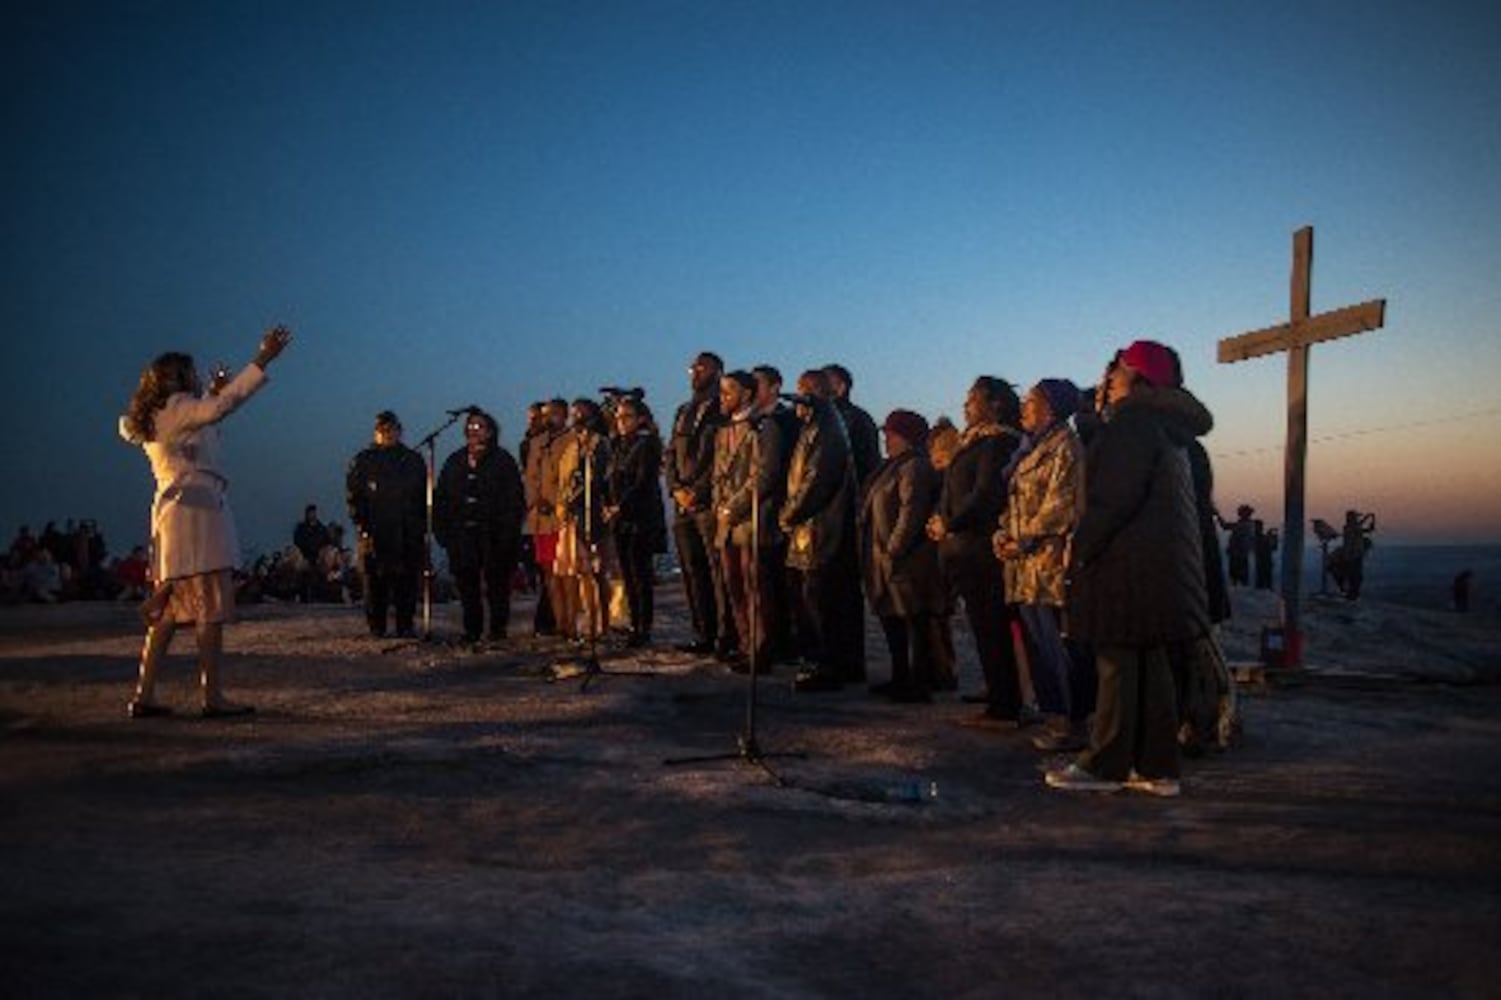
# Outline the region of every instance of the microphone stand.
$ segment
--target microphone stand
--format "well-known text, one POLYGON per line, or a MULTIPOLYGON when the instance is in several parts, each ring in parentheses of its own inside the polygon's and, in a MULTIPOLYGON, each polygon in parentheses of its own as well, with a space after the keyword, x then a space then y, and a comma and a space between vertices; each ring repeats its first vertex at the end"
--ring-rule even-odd
POLYGON ((761 748, 756 733, 760 657, 764 644, 758 641, 761 609, 760 480, 761 467, 759 433, 760 420, 772 419, 768 413, 757 420, 747 422, 751 439, 751 459, 752 471, 751 510, 752 556, 750 560, 749 613, 749 664, 745 727, 736 737, 736 751, 724 753, 665 759, 665 766, 706 763, 728 760, 741 760, 764 771, 778 787, 789 787, 787 780, 767 763, 768 758, 787 757, 806 759, 806 753, 799 751, 768 753, 761 748))
POLYGON ((437 642, 433 635, 432 626, 433 583, 435 574, 433 558, 435 477, 435 446, 437 438, 448 428, 472 411, 468 408, 448 411, 448 419, 418 442, 418 447, 426 449, 426 461, 424 555, 422 616, 423 626, 420 638, 390 645, 382 649, 383 653, 393 652, 413 645, 437 642))
MULTIPOLYGON (((588 584, 594 593, 593 609, 586 609, 589 618, 587 652, 580 664, 582 677, 580 692, 586 691, 595 678, 603 676, 655 676, 655 672, 643 670, 616 670, 603 668, 598 657, 598 633, 608 625, 608 609, 599 578, 602 568, 598 556, 598 548, 593 536, 593 482, 594 452, 604 445, 604 439, 594 431, 586 431, 586 437, 594 442, 586 456, 583 448, 584 436, 579 439, 580 464, 582 468, 584 508, 582 522, 587 554, 586 565, 588 584)), ((563 678, 556 662, 548 676, 549 683, 563 678)))

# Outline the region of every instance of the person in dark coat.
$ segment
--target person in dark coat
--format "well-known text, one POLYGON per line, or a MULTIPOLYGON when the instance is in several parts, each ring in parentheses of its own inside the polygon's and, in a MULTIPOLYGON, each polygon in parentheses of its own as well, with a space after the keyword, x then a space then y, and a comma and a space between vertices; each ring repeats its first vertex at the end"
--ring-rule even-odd
POLYGON ((1230 522, 1216 516, 1218 525, 1229 533, 1225 550, 1228 563, 1229 578, 1231 585, 1246 586, 1250 584, 1251 561, 1255 548, 1257 521, 1253 518, 1254 508, 1243 503, 1237 509, 1237 521, 1230 522))
POLYGON ((657 554, 666 551, 666 527, 661 482, 662 444, 644 400, 627 396, 617 403, 614 416, 617 433, 611 442, 604 517, 614 538, 630 617, 627 645, 634 648, 650 644, 654 620, 654 561, 657 554))
POLYGON ((870 477, 882 463, 880 433, 870 413, 852 401, 850 394, 853 387, 853 376, 847 368, 839 364, 829 364, 823 368, 833 394, 832 400, 844 423, 851 450, 857 489, 863 490, 870 477))
POLYGON ((716 596, 720 586, 720 567, 712 545, 717 521, 712 502, 712 482, 715 433, 725 420, 720 408, 718 390, 724 362, 711 352, 701 352, 689 368, 692 397, 676 410, 664 460, 664 478, 674 504, 675 516, 672 527, 695 636, 693 640, 682 647, 684 651, 707 655, 729 642, 730 624, 719 619, 716 596))
POLYGON ((372 444, 353 457, 346 472, 346 498, 348 513, 358 533, 358 551, 362 566, 365 611, 369 632, 378 638, 387 634, 387 606, 394 605, 396 633, 402 637, 413 637, 419 575, 425 567, 426 487, 426 464, 419 453, 401 443, 402 426, 394 412, 386 410, 376 415, 372 444))
POLYGON ((779 537, 777 518, 785 485, 782 436, 773 415, 759 413, 756 404, 756 378, 747 371, 730 372, 721 381, 721 408, 729 418, 716 437, 714 499, 718 520, 716 543, 722 563, 725 588, 742 648, 728 661, 732 669, 742 672, 749 669, 753 658, 758 669, 770 663, 775 625, 774 594, 763 556, 774 551, 779 537))
POLYGON ((1020 401, 1012 388, 1000 378, 982 376, 971 386, 964 404, 965 427, 958 450, 945 471, 938 507, 926 526, 928 535, 938 543, 941 568, 950 597, 962 599, 984 673, 986 691, 978 697, 987 706, 973 724, 992 725, 1016 722, 1021 706, 1017 661, 1011 631, 1016 614, 1006 604, 1002 566, 993 553, 992 540, 1008 493, 1004 472, 1022 437, 1016 426, 1020 416, 1020 401))
POLYGON ((778 528, 778 517, 786 496, 786 484, 791 451, 802 427, 794 410, 781 399, 783 380, 778 368, 764 363, 751 370, 756 381, 755 410, 763 436, 774 432, 776 438, 765 437, 762 446, 762 467, 758 475, 767 483, 760 503, 768 514, 757 560, 766 599, 766 616, 770 634, 769 662, 790 662, 796 658, 800 649, 792 594, 801 590, 791 586, 795 572, 787 566, 787 540, 778 528))
POLYGON ((859 570, 855 534, 855 485, 848 441, 840 418, 831 400, 827 377, 817 369, 800 375, 795 409, 802 424, 789 464, 786 501, 779 518, 779 527, 788 537, 788 565, 802 573, 802 614, 800 630, 804 632, 805 657, 812 662, 798 673, 793 687, 800 691, 836 690, 845 683, 864 681, 864 618, 851 615, 848 589, 853 587, 858 604, 859 570))
POLYGON ((1046 773, 1048 786, 1065 790, 1113 791, 1125 786, 1162 797, 1179 794, 1178 716, 1168 646, 1201 637, 1209 628, 1199 522, 1185 444, 1213 426, 1209 412, 1189 394, 1173 387, 1175 370, 1169 350, 1154 342, 1139 340, 1122 352, 1106 383, 1109 416, 1092 441, 1086 455, 1085 509, 1073 539, 1068 610, 1071 633, 1093 645, 1099 678, 1096 715, 1089 746, 1071 765, 1046 773))
POLYGON ((465 424, 466 446, 453 452, 445 462, 435 487, 433 516, 435 537, 446 551, 463 607, 463 638, 466 643, 478 643, 484 631, 486 602, 489 610, 489 640, 504 641, 508 631, 512 578, 519 554, 521 523, 526 509, 521 475, 514 459, 498 442, 498 424, 489 414, 476 408, 468 414, 465 424))
POLYGON ((898 702, 930 702, 937 678, 952 671, 952 663, 942 663, 950 647, 940 632, 948 629, 946 598, 935 544, 926 534, 925 526, 935 506, 942 483, 926 455, 927 421, 913 411, 893 410, 883 424, 888 457, 872 476, 864 493, 859 520, 863 579, 867 598, 882 627, 892 662, 892 679, 871 689, 898 702))

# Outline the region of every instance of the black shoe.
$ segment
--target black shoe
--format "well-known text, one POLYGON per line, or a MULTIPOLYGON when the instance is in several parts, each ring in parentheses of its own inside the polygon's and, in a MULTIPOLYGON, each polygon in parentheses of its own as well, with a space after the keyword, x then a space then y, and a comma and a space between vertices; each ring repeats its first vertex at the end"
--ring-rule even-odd
POLYGON ((711 642, 703 640, 698 640, 690 642, 678 644, 674 647, 677 651, 697 655, 707 655, 715 652, 715 645, 711 642))
POLYGON ((505 632, 490 632, 487 641, 494 644, 505 643, 508 639, 508 634, 505 632))
POLYGON ((896 689, 895 683, 891 681, 884 682, 870 685, 868 689, 872 695, 883 696, 891 696, 896 689))
POLYGON ((988 704, 990 700, 988 692, 983 691, 976 693, 960 695, 960 702, 968 704, 988 704))
POLYGON ((731 656, 724 661, 727 667, 733 672, 737 674, 749 674, 751 666, 749 657, 742 654, 736 654, 731 656))
POLYGON ((371 626, 369 629, 369 633, 372 638, 379 639, 386 639, 387 633, 384 627, 379 627, 371 626))
POLYGON ((642 648, 651 645, 651 637, 649 633, 641 632, 632 632, 626 639, 625 644, 627 648, 642 648))
POLYGON ((1015 722, 1016 728, 1023 729, 1039 725, 1045 722, 1047 717, 1034 705, 1023 705, 1019 708, 1015 722))
POLYGON ((893 689, 888 696, 892 702, 900 704, 918 704, 931 703, 933 699, 928 691, 916 688, 906 687, 893 689))
POLYGON ((724 663, 728 663, 737 658, 745 656, 738 648, 731 646, 721 646, 716 649, 713 655, 716 660, 724 663))
POLYGON ((229 718, 247 716, 255 713, 255 708, 249 705, 227 704, 205 706, 201 711, 201 716, 206 719, 229 718))
POLYGON ((167 717, 172 715, 173 711, 170 707, 154 703, 131 701, 128 706, 129 717, 134 719, 167 717))
POLYGON ((816 669, 804 669, 796 675, 792 687, 795 692, 821 692, 838 691, 843 687, 842 683, 835 675, 816 669))
POLYGON ((396 638, 403 639, 417 639, 418 635, 414 628, 409 627, 399 628, 395 634, 396 638))

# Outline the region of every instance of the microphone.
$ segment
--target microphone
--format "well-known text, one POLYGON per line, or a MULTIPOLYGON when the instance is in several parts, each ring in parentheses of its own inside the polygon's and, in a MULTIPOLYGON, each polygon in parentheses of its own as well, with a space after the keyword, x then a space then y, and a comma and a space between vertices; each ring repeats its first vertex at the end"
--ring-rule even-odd
POLYGON ((467 406, 445 411, 448 416, 457 416, 470 413, 479 412, 480 408, 477 405, 471 404, 467 406))

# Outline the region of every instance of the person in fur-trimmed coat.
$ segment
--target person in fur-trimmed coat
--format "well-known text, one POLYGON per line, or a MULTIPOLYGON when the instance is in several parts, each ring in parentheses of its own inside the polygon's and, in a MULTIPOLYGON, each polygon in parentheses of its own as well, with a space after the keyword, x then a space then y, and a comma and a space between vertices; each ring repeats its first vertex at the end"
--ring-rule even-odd
POLYGON ((1211 429, 1213 417, 1195 398, 1174 386, 1174 366, 1169 349, 1153 341, 1136 341, 1120 354, 1109 374, 1106 388, 1109 417, 1092 441, 1086 456, 1086 507, 1074 536, 1068 608, 1071 634, 1093 644, 1099 676, 1096 717, 1089 747, 1068 767, 1046 774, 1049 786, 1065 790, 1110 791, 1126 787, 1165 797, 1179 794, 1176 698, 1169 656, 1170 644, 1203 636, 1209 625, 1198 518, 1185 443, 1211 429))
POLYGON ((1013 458, 1007 503, 994 539, 995 552, 1004 569, 1007 599, 1016 607, 1032 643, 1033 680, 1042 712, 1048 717, 1049 730, 1033 741, 1039 748, 1054 751, 1082 748, 1081 729, 1094 701, 1094 679, 1091 659, 1081 656, 1077 663, 1062 639, 1062 610, 1066 600, 1067 560, 1073 533, 1084 508, 1084 449, 1068 420, 1078 408, 1080 394, 1075 384, 1065 379, 1044 379, 1031 388, 1022 401, 1021 420, 1026 436, 1013 458))

